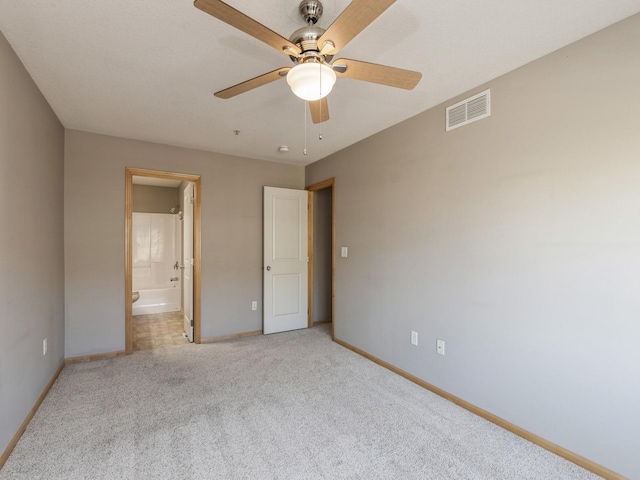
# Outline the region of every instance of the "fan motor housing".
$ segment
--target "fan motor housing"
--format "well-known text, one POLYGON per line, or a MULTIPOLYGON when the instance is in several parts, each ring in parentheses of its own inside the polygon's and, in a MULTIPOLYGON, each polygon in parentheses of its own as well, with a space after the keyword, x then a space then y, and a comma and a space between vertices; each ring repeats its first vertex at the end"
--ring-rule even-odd
POLYGON ((326 63, 330 62, 333 57, 332 55, 318 55, 319 49, 317 42, 317 40, 321 37, 325 30, 319 27, 313 26, 309 26, 298 29, 294 32, 289 39, 291 42, 300 47, 302 54, 300 57, 289 56, 294 63, 300 63, 306 56, 314 56, 322 59, 326 63), (305 55, 305 53, 309 53, 311 55, 305 55))
POLYGON ((324 29, 313 26, 309 26, 298 29, 294 32, 289 39, 291 42, 300 47, 303 53, 309 51, 319 51, 317 41, 324 32, 324 29))

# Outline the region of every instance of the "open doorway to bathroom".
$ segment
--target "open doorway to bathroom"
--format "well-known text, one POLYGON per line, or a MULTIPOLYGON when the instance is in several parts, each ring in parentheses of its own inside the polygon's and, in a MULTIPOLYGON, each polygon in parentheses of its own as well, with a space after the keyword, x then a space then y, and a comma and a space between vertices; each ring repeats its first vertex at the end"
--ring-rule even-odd
POLYGON ((335 274, 335 179, 331 178, 324 181, 311 185, 306 188, 309 192, 309 214, 308 218, 309 246, 309 255, 308 278, 309 292, 308 303, 309 307, 308 328, 330 322, 332 339, 334 335, 335 274))
POLYGON ((125 291, 127 295, 125 313, 126 353, 169 345, 185 344, 191 342, 200 343, 200 177, 195 175, 126 168, 125 211, 126 236, 125 259, 125 291))

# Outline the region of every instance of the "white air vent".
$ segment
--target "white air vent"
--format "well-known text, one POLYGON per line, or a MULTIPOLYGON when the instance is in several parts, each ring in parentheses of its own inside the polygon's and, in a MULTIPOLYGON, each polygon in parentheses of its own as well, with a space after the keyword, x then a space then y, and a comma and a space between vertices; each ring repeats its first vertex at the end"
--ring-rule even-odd
POLYGON ((446 131, 448 131, 484 118, 490 116, 490 91, 489 89, 446 108, 446 131))

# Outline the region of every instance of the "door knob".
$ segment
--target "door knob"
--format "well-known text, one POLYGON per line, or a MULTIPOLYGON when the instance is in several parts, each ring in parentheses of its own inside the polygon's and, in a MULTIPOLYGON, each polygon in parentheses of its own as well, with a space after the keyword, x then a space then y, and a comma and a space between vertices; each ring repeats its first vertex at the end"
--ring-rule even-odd
POLYGON ((269 267, 268 265, 266 268, 267 271, 270 271, 271 269, 270 265, 269 267))

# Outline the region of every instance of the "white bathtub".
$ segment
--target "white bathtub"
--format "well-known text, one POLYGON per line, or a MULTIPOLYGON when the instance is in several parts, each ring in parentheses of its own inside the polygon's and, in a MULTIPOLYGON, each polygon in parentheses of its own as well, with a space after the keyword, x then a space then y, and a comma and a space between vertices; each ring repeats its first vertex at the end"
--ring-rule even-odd
POLYGON ((134 303, 132 307, 132 315, 137 315, 159 313, 181 311, 181 291, 179 283, 171 287, 163 287, 134 290, 139 292, 140 296, 139 300, 134 303))

